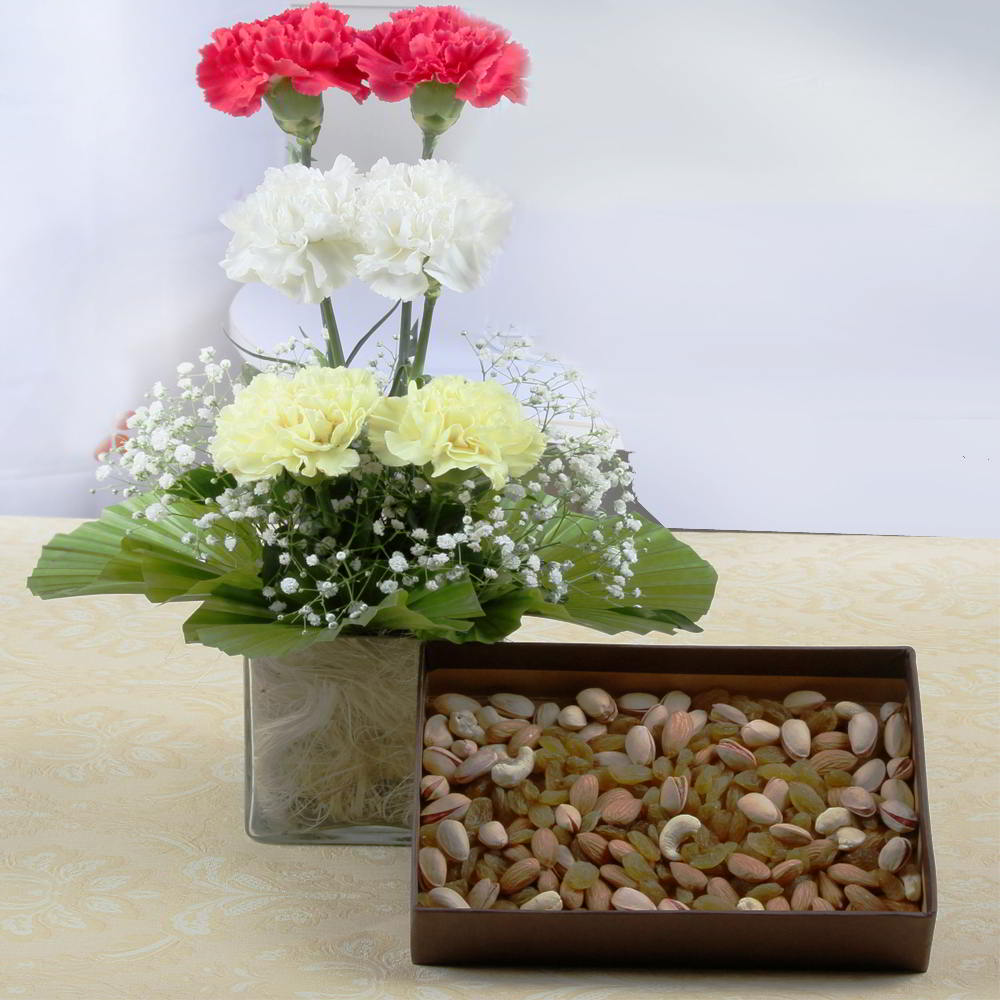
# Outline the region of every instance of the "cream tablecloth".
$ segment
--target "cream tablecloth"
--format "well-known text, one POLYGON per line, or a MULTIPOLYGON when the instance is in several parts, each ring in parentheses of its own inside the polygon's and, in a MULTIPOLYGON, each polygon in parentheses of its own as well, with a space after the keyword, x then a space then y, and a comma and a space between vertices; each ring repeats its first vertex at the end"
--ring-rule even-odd
MULTIPOLYGON (((707 994, 718 1000, 856 998, 994 1000, 1000 993, 997 972, 998 922, 998 547, 993 541, 717 533, 686 535, 720 571, 718 598, 702 637, 665 640, 725 644, 910 644, 917 648, 923 697, 941 905, 931 969, 925 976, 629 971, 627 954, 615 970, 472 970, 413 967, 408 956, 406 849, 290 847, 256 845, 242 831, 242 717, 240 664, 213 651, 182 644, 179 629, 184 607, 156 608, 135 597, 40 602, 22 585, 43 540, 74 523, 55 519, 0 518, 2 637, 0 644, 0 997, 147 1000, 237 996, 262 999, 371 1000, 414 997, 423 1000, 594 1000, 707 994)), ((547 624, 528 627, 518 638, 590 640, 593 633, 547 624)))

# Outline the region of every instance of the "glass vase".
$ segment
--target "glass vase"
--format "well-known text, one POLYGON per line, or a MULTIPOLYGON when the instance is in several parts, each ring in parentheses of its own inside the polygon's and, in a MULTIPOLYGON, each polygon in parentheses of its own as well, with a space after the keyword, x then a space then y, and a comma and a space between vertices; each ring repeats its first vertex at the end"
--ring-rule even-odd
POLYGON ((245 658, 246 830, 251 838, 267 843, 408 845, 412 810, 417 690, 420 641, 402 638, 364 637, 335 639, 286 656, 245 658))

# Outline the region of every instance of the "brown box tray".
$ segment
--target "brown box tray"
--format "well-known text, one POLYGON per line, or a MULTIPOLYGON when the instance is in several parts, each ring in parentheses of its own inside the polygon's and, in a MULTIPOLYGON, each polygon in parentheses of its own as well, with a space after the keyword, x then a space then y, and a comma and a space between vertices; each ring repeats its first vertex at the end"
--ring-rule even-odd
POLYGON ((425 647, 421 669, 417 739, 418 768, 427 698, 449 690, 470 694, 504 691, 540 695, 572 694, 585 687, 599 685, 616 694, 635 689, 662 693, 677 688, 693 693, 720 685, 768 697, 796 688, 817 688, 831 697, 862 701, 909 700, 915 768, 913 783, 920 818, 919 853, 923 879, 923 912, 592 912, 584 911, 526 912, 422 908, 416 905, 419 804, 414 808, 415 826, 411 865, 411 958, 417 964, 668 966, 857 969, 926 971, 938 905, 929 820, 924 746, 914 651, 908 647, 734 647, 537 643, 504 643, 483 646, 430 643, 425 647))

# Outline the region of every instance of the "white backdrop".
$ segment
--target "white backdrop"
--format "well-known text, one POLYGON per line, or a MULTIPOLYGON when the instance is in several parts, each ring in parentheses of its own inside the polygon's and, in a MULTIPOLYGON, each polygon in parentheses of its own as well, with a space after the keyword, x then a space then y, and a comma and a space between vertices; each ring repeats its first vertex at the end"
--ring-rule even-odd
MULTIPOLYGON (((996 268, 1000 239, 998 5, 986 0, 722 0, 642 2, 491 0, 466 6, 506 25, 533 53, 529 105, 467 112, 438 149, 514 195, 518 216, 508 250, 481 293, 442 300, 436 325, 438 360, 455 358, 457 329, 516 324, 583 369, 636 455, 644 504, 677 527, 995 535, 1000 496, 996 268)), ((260 2, 209 2, 142 5, 100 0, 8 13, 19 23, 3 43, 7 95, 5 305, 0 512, 87 513, 91 449, 116 413, 201 342, 217 342, 234 289, 215 266, 226 241, 215 216, 282 154, 266 115, 236 121, 203 106, 192 78, 197 49, 213 26, 270 12, 260 2)), ((343 149, 365 166, 380 153, 411 159, 418 139, 405 104, 357 107, 339 93, 329 98, 320 161, 343 149)), ((253 340, 282 339, 301 318, 281 300, 245 290, 232 319, 253 340)), ((344 306, 372 315, 381 305, 351 291, 344 306)), ((389 8, 353 6, 352 19, 371 24, 389 8)))

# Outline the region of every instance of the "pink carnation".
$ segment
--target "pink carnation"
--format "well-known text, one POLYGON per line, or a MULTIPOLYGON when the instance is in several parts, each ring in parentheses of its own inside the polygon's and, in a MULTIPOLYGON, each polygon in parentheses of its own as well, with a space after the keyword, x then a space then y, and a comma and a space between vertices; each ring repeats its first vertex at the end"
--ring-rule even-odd
POLYGON ((368 76, 371 89, 382 100, 397 101, 409 97, 415 86, 431 80, 457 85, 456 97, 477 107, 493 106, 502 97, 523 104, 525 97, 524 77, 528 67, 527 51, 510 41, 507 31, 487 21, 467 15, 456 7, 415 7, 393 13, 390 20, 357 35, 358 65, 368 76))
POLYGON ((204 92, 206 101, 214 108, 236 116, 249 116, 259 110, 262 99, 276 77, 287 77, 297 92, 315 96, 332 86, 345 90, 361 103, 369 94, 359 67, 355 46, 356 32, 347 25, 347 15, 322 3, 315 3, 306 8, 290 9, 264 20, 238 24, 214 31, 211 43, 200 50, 201 61, 197 69, 197 79, 204 92))

